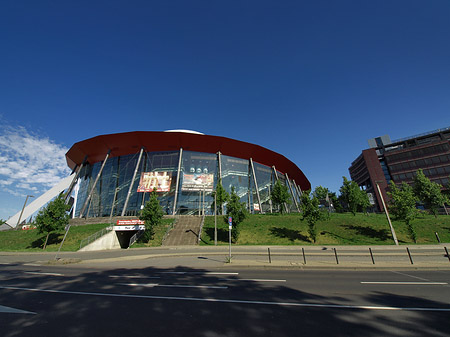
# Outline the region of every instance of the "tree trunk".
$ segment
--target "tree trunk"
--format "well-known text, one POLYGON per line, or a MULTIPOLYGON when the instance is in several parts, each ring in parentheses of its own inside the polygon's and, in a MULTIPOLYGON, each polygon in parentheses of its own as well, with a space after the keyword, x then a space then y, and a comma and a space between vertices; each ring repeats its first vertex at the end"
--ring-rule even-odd
POLYGON ((50 233, 48 233, 44 244, 43 250, 45 250, 47 243, 50 233))

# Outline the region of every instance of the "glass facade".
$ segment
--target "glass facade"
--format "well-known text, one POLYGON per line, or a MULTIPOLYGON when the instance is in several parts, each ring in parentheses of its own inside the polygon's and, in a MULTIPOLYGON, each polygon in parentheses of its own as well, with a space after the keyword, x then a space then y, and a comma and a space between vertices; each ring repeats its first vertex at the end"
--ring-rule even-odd
POLYGON ((233 188, 251 213, 272 212, 270 193, 277 178, 288 187, 292 200, 288 207, 289 211, 294 212, 298 211, 295 201, 299 201, 298 191, 292 181, 288 181, 283 173, 276 171, 276 178, 274 168, 254 162, 252 168, 251 161, 223 155, 179 150, 170 152, 144 152, 139 162, 139 153, 117 157, 108 158, 99 177, 102 162, 84 166, 80 174, 74 217, 104 217, 124 215, 129 216, 138 216, 153 189, 157 189, 159 201, 166 214, 198 214, 213 215, 214 199, 212 194, 217 184, 220 173, 223 187, 229 194, 233 188), (131 190, 130 185, 135 171, 136 173, 131 190), (95 180, 99 175, 98 183, 94 186, 95 180))

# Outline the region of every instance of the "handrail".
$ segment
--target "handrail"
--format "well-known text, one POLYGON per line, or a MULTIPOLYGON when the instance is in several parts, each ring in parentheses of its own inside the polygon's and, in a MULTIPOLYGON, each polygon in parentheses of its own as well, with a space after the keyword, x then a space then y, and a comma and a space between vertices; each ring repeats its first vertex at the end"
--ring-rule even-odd
POLYGON ((97 232, 82 240, 81 240, 79 249, 81 249, 86 246, 92 242, 93 242, 109 232, 109 231, 113 230, 113 226, 109 226, 97 232))
POLYGON ((198 242, 199 244, 201 240, 201 236, 204 224, 205 216, 206 215, 203 215, 199 231, 198 238, 198 242))
POLYGON ((145 231, 146 230, 140 230, 138 231, 131 237, 129 241, 129 245, 128 248, 136 242, 145 231))
POLYGON ((179 215, 175 215, 174 217, 174 221, 169 225, 165 232, 163 236, 162 241, 163 242, 165 241, 169 233, 174 227, 177 222, 178 218, 179 220, 179 215))

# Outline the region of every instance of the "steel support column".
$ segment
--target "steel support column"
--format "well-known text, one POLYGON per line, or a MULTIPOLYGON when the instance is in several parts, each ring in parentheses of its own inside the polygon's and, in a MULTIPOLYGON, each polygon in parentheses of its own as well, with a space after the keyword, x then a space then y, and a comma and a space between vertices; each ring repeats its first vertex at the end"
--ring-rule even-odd
POLYGON ((179 161, 177 171, 177 175, 175 191, 174 202, 173 206, 173 210, 172 214, 175 215, 176 213, 176 209, 178 196, 179 182, 181 170, 182 156, 183 150, 184 149, 180 148, 179 153, 179 161))
POLYGON ((254 182, 256 190, 257 197, 260 210, 260 213, 263 213, 262 208, 262 206, 259 191, 258 185, 255 172, 254 166, 252 158, 250 158, 250 163, 254 180, 254 182))
POLYGON ((92 194, 94 190, 101 175, 105 165, 108 159, 111 152, 111 150, 108 150, 108 151, 107 155, 106 155, 99 172, 90 191, 86 200, 81 210, 79 218, 82 218, 85 211, 89 203, 92 196, 92 194))
POLYGON ((125 215, 129 200, 129 199, 131 195, 134 183, 141 160, 144 149, 143 146, 140 151, 138 159, 133 175, 132 180, 131 180, 127 195, 124 206, 122 210, 121 216, 123 216, 125 215))
MULTIPOLYGON (((277 182, 278 180, 279 182, 279 180, 276 168, 275 166, 272 166, 273 171, 277 182)), ((284 207, 286 211, 286 213, 289 213, 289 211, 286 203, 282 203, 284 204, 284 207)))
POLYGON ((81 165, 76 168, 76 174, 71 183, 67 191, 67 193, 65 199, 65 204, 69 204, 68 203, 70 199, 70 195, 76 182, 77 181, 82 169, 84 166, 87 160, 88 156, 86 156, 81 164, 81 165))
POLYGON ((298 212, 300 212, 299 206, 295 196, 294 193, 293 189, 292 187, 287 173, 285 173, 286 181, 287 179, 288 186, 291 192, 291 195, 298 212))

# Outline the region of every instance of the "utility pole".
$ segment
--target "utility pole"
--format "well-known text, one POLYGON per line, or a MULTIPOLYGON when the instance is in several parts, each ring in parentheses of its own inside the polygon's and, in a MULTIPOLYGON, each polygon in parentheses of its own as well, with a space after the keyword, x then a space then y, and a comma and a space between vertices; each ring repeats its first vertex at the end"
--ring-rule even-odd
POLYGON ((396 235, 395 231, 391 222, 388 211, 386 207, 384 199, 377 181, 376 182, 376 186, 381 199, 384 210, 389 224, 390 228, 394 241, 397 246, 399 245, 396 235))

